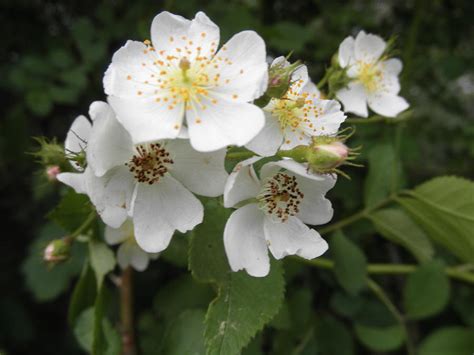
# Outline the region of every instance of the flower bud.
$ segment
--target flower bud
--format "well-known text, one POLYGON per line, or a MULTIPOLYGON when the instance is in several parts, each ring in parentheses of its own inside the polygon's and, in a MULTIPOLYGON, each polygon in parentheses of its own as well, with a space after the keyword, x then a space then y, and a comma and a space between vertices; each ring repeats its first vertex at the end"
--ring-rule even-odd
POLYGON ((71 249, 71 242, 72 240, 68 237, 66 237, 61 239, 57 239, 50 242, 44 250, 43 256, 43 260, 50 264, 54 265, 62 262, 66 260, 70 257, 71 249))
POLYGON ((314 143, 307 153, 307 160, 310 167, 315 171, 329 171, 336 168, 341 165, 345 162, 349 155, 349 148, 343 143, 339 141, 332 141, 334 142, 322 143, 314 143))
POLYGON ((57 165, 55 165, 47 167, 46 172, 47 177, 50 182, 55 182, 57 179, 57 175, 62 172, 61 171, 60 167, 57 165))
POLYGON ((285 95, 289 88, 291 84, 291 78, 293 73, 301 64, 298 60, 294 63, 286 66, 284 63, 279 63, 271 66, 269 70, 269 76, 268 87, 266 92, 266 96, 273 98, 280 98, 285 95))

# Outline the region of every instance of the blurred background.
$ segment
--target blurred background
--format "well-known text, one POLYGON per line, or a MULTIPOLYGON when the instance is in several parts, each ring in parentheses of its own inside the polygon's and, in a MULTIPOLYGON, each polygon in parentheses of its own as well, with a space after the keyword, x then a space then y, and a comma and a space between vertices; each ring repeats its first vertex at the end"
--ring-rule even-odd
MULTIPOLYGON (((393 135, 394 126, 389 124, 359 125, 354 145, 363 144, 362 163, 372 146, 385 140, 399 139, 405 185, 411 186, 437 175, 456 175, 474 178, 474 2, 470 0, 348 1, 294 0, 189 0, 183 1, 115 0, 50 1, 40 0, 1 0, 0 31, 2 38, 0 72, 1 109, 0 128, 0 164, 1 216, 5 223, 0 241, 0 354, 82 354, 67 323, 66 311, 73 281, 81 269, 81 262, 72 261, 59 271, 47 272, 40 259, 45 240, 60 236, 61 231, 47 224, 46 214, 59 201, 59 187, 49 182, 30 152, 37 148, 32 137, 40 136, 64 138, 70 124, 77 115, 87 113, 90 102, 104 99, 102 77, 113 53, 128 39, 143 40, 148 38, 152 18, 163 9, 191 18, 201 9, 220 27, 222 42, 240 30, 254 29, 265 39, 270 57, 292 53, 292 60, 301 59, 308 65, 314 82, 318 82, 341 41, 349 34, 355 35, 361 29, 378 34, 387 39, 393 35, 397 36, 397 55, 403 59, 402 92, 414 109, 411 119, 393 135)), ((162 282, 187 273, 186 269, 175 264, 160 264, 137 278, 139 309, 152 308, 154 293, 162 282)), ((368 171, 350 169, 351 182, 341 180, 332 196, 338 216, 350 214, 361 206, 363 181, 368 171)), ((453 304, 423 328, 439 324, 462 324, 473 321, 474 315, 467 321, 453 304)), ((329 312, 329 291, 322 290, 309 301, 314 308, 329 312)), ((371 353, 359 347, 357 353, 371 353)), ((384 261, 388 258, 385 254, 378 257, 384 261)))

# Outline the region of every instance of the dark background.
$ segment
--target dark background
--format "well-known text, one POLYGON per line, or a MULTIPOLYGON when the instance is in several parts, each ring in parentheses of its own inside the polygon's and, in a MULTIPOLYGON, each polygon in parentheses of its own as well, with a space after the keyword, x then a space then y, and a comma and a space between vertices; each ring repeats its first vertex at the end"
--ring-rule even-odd
MULTIPOLYGON (((69 292, 52 292, 48 295, 39 295, 25 276, 31 273, 31 267, 24 265, 30 246, 46 222, 45 214, 58 202, 58 187, 47 182, 44 172, 31 155, 24 154, 36 150, 32 136, 58 137, 62 141, 73 118, 86 112, 91 101, 105 99, 101 83, 103 74, 114 51, 128 39, 147 40, 152 17, 164 9, 191 18, 197 10, 203 10, 220 26, 222 42, 242 29, 254 29, 265 39, 271 56, 285 55, 293 51, 292 59, 302 59, 309 67, 314 81, 318 81, 342 40, 349 34, 356 34, 360 29, 379 34, 387 39, 392 35, 398 35, 398 56, 403 57, 402 92, 414 110, 413 119, 402 129, 401 150, 406 185, 412 186, 433 176, 453 174, 472 178, 474 174, 474 2, 469 0, 433 1, 352 1, 284 0, 140 1, 85 0, 81 1, 1 0, 0 31, 2 39, 0 49, 0 188, 1 194, 0 213, 4 222, 0 245, 0 353, 17 354, 68 354, 81 353, 65 320, 69 292)), ((348 214, 359 206, 361 198, 354 185, 363 186, 364 169, 350 170, 353 181, 340 183, 333 196, 341 214, 348 214), (349 183, 352 187, 347 197, 349 183)), ((367 150, 375 143, 392 137, 393 125, 359 125, 357 143, 362 143, 367 150)), ((136 282, 145 286, 138 297, 142 300, 141 307, 149 306, 154 283, 180 272, 169 266, 165 270, 151 271, 136 282)), ((459 321, 454 313, 446 312, 437 322, 459 321)), ((71 285, 66 278, 64 291, 71 285)), ((40 248, 29 253, 39 253, 40 248)))

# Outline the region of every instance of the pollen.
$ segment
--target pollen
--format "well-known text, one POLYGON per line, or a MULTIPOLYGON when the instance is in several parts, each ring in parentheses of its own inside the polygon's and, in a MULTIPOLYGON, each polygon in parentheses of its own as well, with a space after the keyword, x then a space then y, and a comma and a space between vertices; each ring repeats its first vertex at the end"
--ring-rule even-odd
POLYGON ((304 195, 299 188, 298 183, 295 176, 291 176, 287 174, 280 172, 268 179, 257 197, 259 204, 259 208, 272 218, 281 222, 286 222, 289 217, 296 215, 299 211, 299 206, 303 199, 304 195))
POLYGON ((172 164, 174 163, 170 156, 169 152, 160 144, 156 143, 145 145, 140 145, 136 147, 136 154, 125 164, 129 169, 129 171, 133 174, 135 179, 140 183, 145 183, 151 185, 158 182, 169 170, 172 164))

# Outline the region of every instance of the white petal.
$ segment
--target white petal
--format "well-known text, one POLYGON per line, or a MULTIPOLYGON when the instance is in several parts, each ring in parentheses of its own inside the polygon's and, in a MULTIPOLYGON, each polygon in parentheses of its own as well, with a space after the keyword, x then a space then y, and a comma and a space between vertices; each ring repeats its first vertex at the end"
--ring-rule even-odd
POLYGON ((338 55, 339 65, 343 68, 344 68, 353 62, 354 58, 354 38, 351 36, 347 36, 341 43, 339 47, 338 55))
POLYGON ((108 245, 113 245, 120 244, 129 238, 133 236, 133 224, 131 220, 127 220, 120 228, 113 228, 107 225, 105 229, 104 237, 108 245))
POLYGON ((188 20, 180 16, 164 11, 157 15, 153 20, 151 28, 151 37, 153 45, 157 50, 165 50, 168 54, 177 55, 176 48, 182 48, 182 56, 188 56, 188 59, 193 60, 197 55, 210 57, 214 54, 219 43, 219 28, 202 12, 198 12, 193 20, 188 20), (184 49, 189 50, 191 54, 185 52, 184 49), (202 48, 198 53, 197 47, 202 48))
POLYGON ((159 252, 166 249, 169 244, 175 229, 168 222, 160 209, 163 205, 159 191, 156 184, 150 186, 140 185, 137 189, 137 194, 134 205, 134 213, 133 217, 135 237, 138 244, 142 249, 148 252, 159 252))
POLYGON ((247 199, 256 197, 256 196, 260 190, 260 182, 256 174, 252 164, 261 159, 261 157, 252 157, 237 164, 227 180, 224 191, 224 206, 228 208, 232 207, 238 203, 247 199))
POLYGON ((144 43, 135 41, 127 41, 125 45, 115 52, 113 56, 112 61, 105 74, 103 80, 104 90, 107 95, 111 95, 138 100, 152 94, 157 87, 144 83, 151 80, 150 75, 154 73, 153 69, 155 57, 147 50, 147 46, 144 43))
POLYGON ((84 174, 82 173, 70 173, 66 172, 68 173, 61 173, 57 175, 57 179, 63 183, 74 189, 76 193, 83 194, 87 194, 87 192, 84 179, 84 174))
POLYGON ((384 71, 392 75, 398 76, 400 73, 402 69, 402 61, 396 58, 392 58, 382 62, 382 66, 384 67, 384 71))
POLYGON ((304 194, 303 200, 299 206, 299 212, 297 216, 300 220, 307 224, 314 225, 320 225, 329 222, 333 216, 333 209, 331 203, 325 196, 328 191, 333 188, 337 180, 334 175, 320 175, 323 179, 319 181, 296 175, 298 187, 304 194))
POLYGON ((273 116, 268 112, 265 112, 265 125, 258 135, 247 144, 244 146, 248 149, 251 150, 261 156, 273 156, 278 150, 281 145, 283 140, 283 136, 277 118, 273 116))
POLYGON ((226 224, 224 232, 224 244, 226 253, 230 266, 233 271, 238 271, 244 269, 252 276, 259 277, 267 276, 270 268, 270 264, 266 244, 264 239, 263 222, 264 217, 262 213, 258 208, 256 204, 249 204, 233 212, 226 224))
POLYGON ((338 131, 341 124, 346 120, 346 116, 342 110, 341 112, 341 106, 339 102, 335 100, 323 100, 315 99, 314 101, 316 107, 320 107, 322 109, 322 113, 318 116, 313 119, 309 119, 312 125, 313 135, 335 135, 338 131))
POLYGON ((369 93, 368 95, 369 99, 371 95, 383 94, 387 94, 396 95, 400 92, 400 85, 398 77, 387 72, 383 72, 383 74, 380 78, 377 84, 377 91, 373 93, 369 93))
POLYGON ((131 244, 130 251, 130 265, 137 271, 144 271, 147 267, 149 263, 149 259, 150 259, 147 253, 140 248, 135 242, 131 242, 128 244, 131 244))
POLYGON ((298 255, 307 259, 313 259, 323 254, 328 248, 327 242, 314 230, 309 228, 296 217, 291 217, 285 222, 276 222, 267 217, 264 221, 264 225, 265 237, 267 241, 268 247, 276 259, 281 259, 288 255, 298 255))
POLYGON ((88 144, 87 153, 87 162, 97 176, 103 176, 107 171, 116 166, 122 165, 130 159, 134 153, 132 140, 129 134, 117 120, 115 114, 107 103, 103 102, 96 102, 91 105, 91 116, 94 120, 94 124, 91 133, 88 144))
POLYGON ((131 244, 129 243, 124 243, 122 244, 121 244, 117 251, 117 261, 120 266, 122 269, 126 269, 130 264, 131 254, 131 244))
POLYGON ((395 117, 401 112, 407 109, 409 105, 405 99, 399 96, 391 94, 385 93, 381 93, 379 94, 371 95, 368 100, 369 106, 373 111, 383 116, 390 117, 395 117))
POLYGON ((262 166, 260 172, 260 176, 262 181, 267 178, 277 173, 280 169, 284 169, 311 180, 321 181, 325 179, 323 175, 315 174, 309 172, 306 164, 299 163, 291 159, 286 159, 274 162, 270 162, 262 166))
POLYGON ((223 194, 224 186, 228 176, 224 165, 226 153, 225 149, 207 153, 198 152, 192 148, 188 140, 180 139, 176 139, 166 144, 166 149, 169 151, 174 162, 170 173, 179 181, 190 190, 195 193, 203 196, 216 197, 223 194))
POLYGON ((303 93, 307 94, 313 98, 320 98, 321 94, 319 90, 315 84, 310 80, 308 80, 301 90, 301 93, 303 93))
POLYGON ((136 240, 141 247, 148 252, 159 252, 165 249, 168 245, 173 233, 176 229, 183 233, 194 228, 198 224, 202 222, 203 216, 203 209, 202 205, 196 197, 177 181, 170 176, 164 176, 159 182, 152 185, 138 184, 134 207, 133 216, 136 240))
POLYGON ((242 146, 246 144, 258 134, 265 124, 265 118, 262 110, 253 104, 246 103, 232 102, 224 100, 220 100, 216 104, 212 104, 210 100, 203 100, 203 104, 208 108, 204 110, 198 108, 194 111, 187 112, 187 122, 191 144, 195 150, 206 152, 217 150, 230 145, 242 146))
MULTIPOLYGON (((91 123, 86 117, 81 115, 76 118, 73 122, 67 134, 64 145, 66 154, 70 154, 79 153, 86 150, 90 134, 91 128, 91 123)), ((71 165, 79 170, 80 166, 75 162, 71 161, 71 165)))
POLYGON ((125 166, 114 168, 102 177, 96 177, 89 167, 85 171, 87 191, 91 201, 95 206, 104 223, 114 228, 119 228, 128 217, 128 211, 131 207, 131 202, 133 195, 135 186, 133 177, 125 166))
POLYGON ((299 145, 308 145, 312 142, 310 136, 306 133, 304 129, 300 128, 300 127, 296 129, 290 126, 285 128, 283 134, 284 138, 281 147, 282 150, 289 150, 299 145))
POLYGON ((367 34, 363 31, 360 31, 355 40, 354 47, 355 58, 358 60, 361 60, 367 63, 372 63, 378 60, 383 53, 386 47, 386 42, 379 36, 371 34, 367 34))
POLYGON ((168 138, 174 138, 179 135, 184 115, 184 105, 181 103, 170 109, 165 105, 155 102, 151 97, 145 101, 140 101, 129 99, 124 99, 113 96, 109 96, 108 101, 113 108, 117 115, 118 120, 130 134, 134 143, 135 144, 153 141, 168 138))
POLYGON ((364 86, 360 83, 354 82, 350 82, 348 87, 341 90, 336 93, 337 98, 344 106, 344 112, 350 112, 362 117, 368 117, 367 100, 367 95, 364 86))
POLYGON ((262 38, 254 31, 243 31, 233 36, 219 51, 214 58, 212 64, 209 68, 209 76, 213 78, 216 74, 220 74, 222 85, 212 90, 220 95, 216 97, 226 96, 229 99, 236 95, 234 100, 238 102, 249 102, 263 95, 267 87, 268 77, 268 66, 266 62, 266 53, 265 44, 262 38))

